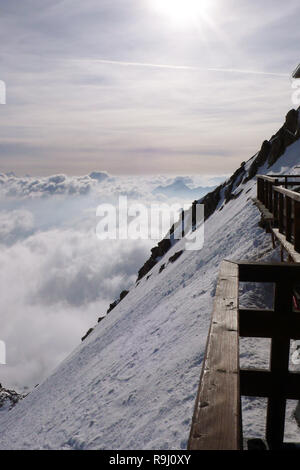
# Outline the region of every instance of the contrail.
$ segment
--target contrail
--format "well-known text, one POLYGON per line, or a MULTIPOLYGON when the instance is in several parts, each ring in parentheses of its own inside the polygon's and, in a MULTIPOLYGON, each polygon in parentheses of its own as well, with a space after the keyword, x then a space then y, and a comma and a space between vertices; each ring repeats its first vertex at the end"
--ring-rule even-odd
POLYGON ((134 62, 121 61, 117 60, 101 59, 93 59, 93 61, 103 64, 107 64, 125 66, 142 67, 146 67, 166 69, 179 70, 208 71, 215 72, 232 73, 245 74, 262 75, 282 77, 289 77, 288 74, 269 72, 248 70, 229 68, 204 68, 196 66, 175 65, 159 64, 150 63, 134 62))

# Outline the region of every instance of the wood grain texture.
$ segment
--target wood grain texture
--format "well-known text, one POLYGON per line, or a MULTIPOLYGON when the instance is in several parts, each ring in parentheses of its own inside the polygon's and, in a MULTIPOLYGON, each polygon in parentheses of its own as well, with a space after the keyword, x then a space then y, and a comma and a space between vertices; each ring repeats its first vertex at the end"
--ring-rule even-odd
POLYGON ((216 292, 209 337, 195 407, 188 447, 189 450, 238 450, 241 446, 241 427, 240 404, 239 375, 239 343, 238 320, 238 264, 226 261, 222 261, 216 292))

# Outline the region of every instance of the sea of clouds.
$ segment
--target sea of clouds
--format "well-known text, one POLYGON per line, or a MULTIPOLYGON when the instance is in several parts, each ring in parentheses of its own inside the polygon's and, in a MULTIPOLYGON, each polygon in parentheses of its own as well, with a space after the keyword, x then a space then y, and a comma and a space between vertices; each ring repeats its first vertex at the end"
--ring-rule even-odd
MULTIPOLYGON (((176 178, 163 176, 147 177, 135 176, 113 177, 104 172, 94 172, 89 175, 72 177, 61 175, 45 177, 18 177, 13 174, 0 174, 0 261, 1 265, 0 284, 1 339, 7 343, 7 365, 1 366, 1 384, 20 390, 29 389, 46 378, 50 371, 76 347, 87 329, 96 324, 98 317, 103 315, 112 301, 117 298, 122 290, 129 288, 135 283, 138 270, 149 256, 151 248, 157 240, 99 240, 96 235, 97 220, 96 209, 100 203, 117 203, 118 196, 127 196, 131 202, 142 202, 148 206, 152 203, 169 202, 191 203, 187 194, 186 200, 176 200, 176 194, 171 202, 164 194, 156 193, 155 188, 172 184, 176 178)), ((201 177, 176 177, 177 183, 181 181, 190 188, 202 186, 214 186, 221 178, 201 177)))

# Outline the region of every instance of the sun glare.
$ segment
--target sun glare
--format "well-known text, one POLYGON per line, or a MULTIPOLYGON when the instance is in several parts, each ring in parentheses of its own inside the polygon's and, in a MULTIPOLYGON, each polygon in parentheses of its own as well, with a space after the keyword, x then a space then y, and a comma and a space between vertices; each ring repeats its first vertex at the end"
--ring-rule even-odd
POLYGON ((206 16, 211 5, 211 0, 155 0, 155 6, 156 10, 167 17, 172 21, 178 24, 187 24, 198 20, 205 19, 206 16))

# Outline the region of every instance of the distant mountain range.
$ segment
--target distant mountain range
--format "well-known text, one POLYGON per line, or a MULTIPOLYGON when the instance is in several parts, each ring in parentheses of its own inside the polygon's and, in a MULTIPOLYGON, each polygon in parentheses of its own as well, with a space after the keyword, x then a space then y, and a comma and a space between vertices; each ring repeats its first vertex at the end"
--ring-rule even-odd
POLYGON ((186 184, 190 179, 187 177, 176 177, 173 182, 165 186, 161 185, 157 187, 153 190, 153 194, 162 194, 168 197, 175 197, 187 199, 191 200, 198 199, 206 194, 210 191, 213 191, 217 186, 208 186, 204 187, 200 186, 195 188, 191 188, 186 184))

